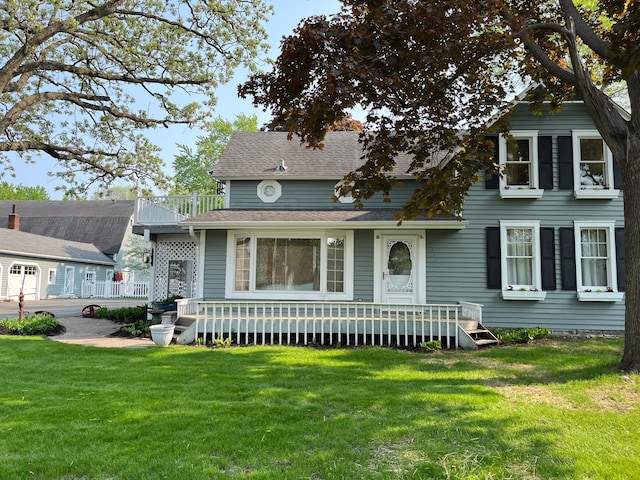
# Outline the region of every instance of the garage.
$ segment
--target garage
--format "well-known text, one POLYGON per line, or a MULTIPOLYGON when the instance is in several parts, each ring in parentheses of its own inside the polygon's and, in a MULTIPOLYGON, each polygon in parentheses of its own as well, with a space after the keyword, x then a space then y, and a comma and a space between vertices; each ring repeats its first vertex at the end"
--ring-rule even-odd
POLYGON ((37 300, 38 272, 38 266, 30 264, 14 264, 9 268, 8 279, 8 289, 7 294, 10 300, 17 301, 21 290, 23 291, 26 300, 37 300))

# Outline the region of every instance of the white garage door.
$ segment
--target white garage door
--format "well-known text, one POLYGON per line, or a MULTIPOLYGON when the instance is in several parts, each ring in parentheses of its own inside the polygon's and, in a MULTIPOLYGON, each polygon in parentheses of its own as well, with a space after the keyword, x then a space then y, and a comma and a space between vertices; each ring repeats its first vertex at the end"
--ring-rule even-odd
POLYGON ((21 290, 22 289, 26 300, 37 300, 38 271, 36 265, 29 265, 15 264, 9 269, 8 282, 8 295, 10 300, 17 301, 21 290))

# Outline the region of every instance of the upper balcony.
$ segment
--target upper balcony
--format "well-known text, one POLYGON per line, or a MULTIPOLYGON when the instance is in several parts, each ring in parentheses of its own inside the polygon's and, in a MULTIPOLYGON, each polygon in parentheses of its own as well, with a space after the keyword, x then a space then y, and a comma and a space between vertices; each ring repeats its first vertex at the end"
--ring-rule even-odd
POLYGON ((169 225, 175 225, 180 221, 216 209, 223 209, 225 204, 224 195, 200 195, 195 193, 191 195, 151 196, 153 197, 143 196, 137 197, 134 210, 134 226, 169 225))

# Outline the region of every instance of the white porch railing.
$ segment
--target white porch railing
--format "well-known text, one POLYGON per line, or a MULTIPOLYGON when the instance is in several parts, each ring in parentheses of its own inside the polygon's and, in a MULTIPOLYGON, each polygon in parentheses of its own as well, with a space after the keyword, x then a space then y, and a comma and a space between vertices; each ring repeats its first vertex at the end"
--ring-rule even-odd
POLYGON ((82 298, 113 298, 120 297, 143 298, 148 298, 149 294, 149 281, 95 281, 93 282, 83 282, 82 287, 82 298))
POLYGON ((195 193, 191 195, 140 197, 136 199, 134 214, 134 225, 167 225, 176 224, 178 221, 213 210, 224 208, 224 195, 200 195, 195 193))
POLYGON ((200 299, 186 299, 178 301, 178 317, 195 314, 195 338, 201 338, 208 343, 217 338, 223 339, 230 338, 233 343, 241 345, 250 344, 312 344, 373 345, 418 346, 424 342, 440 339, 444 348, 458 347, 458 327, 463 311, 472 317, 481 318, 481 305, 468 303, 460 304, 400 305, 368 303, 282 302, 241 302, 227 301, 213 302, 200 299))

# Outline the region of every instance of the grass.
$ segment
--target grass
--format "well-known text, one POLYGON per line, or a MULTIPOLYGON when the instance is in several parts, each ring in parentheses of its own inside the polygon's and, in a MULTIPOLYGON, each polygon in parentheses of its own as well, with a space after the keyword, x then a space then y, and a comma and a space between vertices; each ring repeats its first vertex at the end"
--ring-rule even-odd
POLYGON ((632 479, 640 469, 640 376, 621 374, 614 369, 622 350, 622 340, 547 341, 536 346, 501 347, 475 352, 412 353, 375 348, 323 349, 288 347, 213 348, 183 347, 132 349, 103 349, 62 344, 39 338, 0 337, 0 478, 15 479, 281 479, 565 479, 632 479))

